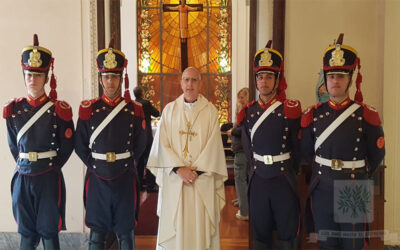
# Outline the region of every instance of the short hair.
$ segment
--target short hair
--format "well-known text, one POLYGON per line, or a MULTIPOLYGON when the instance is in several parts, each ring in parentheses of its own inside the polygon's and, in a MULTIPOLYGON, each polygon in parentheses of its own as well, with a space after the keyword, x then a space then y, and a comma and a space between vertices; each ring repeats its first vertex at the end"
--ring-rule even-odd
POLYGON ((138 86, 134 88, 133 92, 135 97, 137 98, 141 98, 143 97, 143 93, 144 91, 142 87, 140 86, 138 86))

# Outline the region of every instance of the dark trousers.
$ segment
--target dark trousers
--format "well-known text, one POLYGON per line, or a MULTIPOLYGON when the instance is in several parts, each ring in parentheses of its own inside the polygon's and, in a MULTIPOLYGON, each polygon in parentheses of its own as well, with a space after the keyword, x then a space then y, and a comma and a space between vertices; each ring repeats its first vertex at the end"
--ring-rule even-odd
POLYGON ((151 149, 152 144, 150 143, 148 143, 142 155, 139 159, 137 165, 138 174, 140 186, 141 184, 143 187, 144 183, 147 187, 151 187, 155 185, 155 178, 151 172, 147 169, 146 168, 147 163, 149 154, 151 149), (146 171, 145 180, 144 177, 144 171, 146 171))
POLYGON ((58 232, 65 227, 64 223, 65 203, 65 187, 62 172, 57 170, 52 170, 43 174, 35 176, 22 175, 17 172, 14 175, 12 182, 12 204, 14 217, 18 225, 18 232, 23 236, 29 238, 42 237, 45 239, 51 239, 57 236, 58 232))
POLYGON ((98 232, 109 232, 113 231, 117 234, 128 234, 134 230, 136 210, 137 209, 138 199, 135 175, 131 172, 127 171, 117 178, 113 180, 103 180, 90 171, 88 170, 85 183, 85 195, 86 215, 85 222, 88 227, 98 232))
POLYGON ((300 207, 298 198, 296 194, 289 184, 285 176, 281 175, 271 178, 266 179, 254 173, 251 179, 249 190, 249 201, 250 221, 254 234, 255 240, 262 242, 266 244, 271 244, 272 240, 272 232, 276 229, 279 235, 279 240, 284 241, 289 241, 295 239, 300 232, 300 207))
POLYGON ((334 217, 334 195, 333 180, 320 180, 312 193, 312 210, 316 231, 319 235, 319 242, 321 246, 321 249, 362 249, 364 246, 364 239, 361 235, 366 229, 366 223, 336 223, 334 217), (358 232, 361 237, 353 238, 339 235, 345 232, 347 233, 358 232))

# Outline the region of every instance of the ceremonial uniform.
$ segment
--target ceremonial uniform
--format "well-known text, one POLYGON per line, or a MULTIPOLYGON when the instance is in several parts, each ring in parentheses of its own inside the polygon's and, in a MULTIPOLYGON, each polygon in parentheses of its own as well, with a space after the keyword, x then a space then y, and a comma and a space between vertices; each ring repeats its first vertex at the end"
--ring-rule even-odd
MULTIPOLYGON (((21 249, 35 249, 42 237, 43 239, 44 249, 59 249, 58 232, 65 229, 65 187, 63 175, 61 169, 71 155, 74 145, 74 127, 71 108, 66 102, 56 100, 55 79, 52 75, 50 98, 45 94, 35 99, 30 96, 14 99, 4 107, 3 117, 7 120, 8 141, 11 152, 17 164, 13 176, 11 186, 13 210, 14 217, 18 225, 18 231, 21 235, 21 249)), ((36 35, 34 45, 24 48, 22 58, 22 66, 25 71, 32 71, 46 74, 53 63, 50 50, 40 47, 36 35), (38 55, 40 61, 35 63, 34 57, 38 55)))
POLYGON ((298 170, 299 156, 299 144, 298 133, 300 128, 301 106, 299 101, 286 99, 284 92, 286 82, 283 76, 283 62, 280 53, 272 49, 266 48, 256 52, 254 66, 254 72, 270 71, 277 75, 282 74, 279 85, 279 95, 275 95, 268 103, 262 103, 261 98, 256 102, 251 102, 238 114, 238 123, 242 128, 242 139, 244 149, 249 159, 250 164, 254 169, 249 186, 249 196, 250 220, 256 241, 262 242, 267 248, 272 248, 272 232, 275 228, 278 232, 282 247, 286 249, 295 249, 299 246, 296 241, 300 231, 300 207, 297 193, 296 176, 298 170), (269 64, 265 58, 271 59, 269 64))
MULTIPOLYGON (((367 228, 367 215, 363 214, 361 221, 343 221, 339 215, 343 212, 339 198, 334 196, 335 189, 340 190, 344 184, 350 187, 372 176, 378 167, 385 154, 383 132, 379 115, 375 109, 363 103, 360 88, 361 76, 358 70, 356 101, 347 98, 340 104, 335 103, 331 100, 325 103, 319 103, 307 109, 303 114, 301 123, 302 129, 302 151, 305 159, 312 167, 312 175, 308 195, 308 199, 306 211, 309 231, 315 230, 319 234, 318 238, 322 249, 362 249, 364 245, 364 236, 358 237, 346 237, 339 233, 364 232, 367 228), (322 237, 325 232, 329 237, 322 237)), ((353 48, 339 43, 329 47, 326 51, 324 59, 324 67, 325 79, 327 74, 352 74, 354 69, 359 65, 359 59, 356 52, 353 48)), ((361 192, 355 193, 362 196, 361 192)), ((372 195, 369 199, 373 199, 372 195)))
MULTIPOLYGON (((129 93, 126 84, 125 97, 118 96, 112 101, 105 94, 100 98, 83 101, 80 106, 76 137, 75 151, 88 168, 85 179, 84 202, 86 209, 85 223, 91 230, 89 249, 104 249, 105 233, 112 231, 117 234, 121 249, 134 249, 133 233, 138 214, 139 201, 136 170, 134 161, 140 157, 144 149, 146 141, 144 116, 142 107, 130 99, 129 93)), ((98 65, 100 72, 107 72, 111 70, 122 72, 126 63, 123 53, 112 48, 111 43, 109 48, 99 51, 98 58, 98 65)))

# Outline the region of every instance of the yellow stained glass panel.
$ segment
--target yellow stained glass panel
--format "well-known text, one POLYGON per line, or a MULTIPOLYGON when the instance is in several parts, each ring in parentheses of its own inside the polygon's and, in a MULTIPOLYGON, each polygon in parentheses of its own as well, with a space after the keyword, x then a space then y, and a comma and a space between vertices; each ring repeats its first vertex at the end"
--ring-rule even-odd
POLYGON ((181 56, 186 51, 181 51, 182 43, 187 46, 187 65, 197 67, 202 73, 202 86, 201 93, 217 106, 223 116, 219 121, 224 122, 230 119, 231 110, 226 108, 226 103, 231 103, 231 75, 230 71, 231 43, 231 3, 227 0, 186 0, 186 4, 202 4, 202 11, 194 10, 188 12, 188 35, 186 40, 181 40, 180 19, 179 9, 172 9, 170 5, 168 11, 164 11, 163 4, 180 4, 178 0, 138 0, 138 69, 140 77, 140 85, 147 81, 152 83, 148 88, 152 95, 147 95, 162 108, 181 94, 180 86, 181 56), (217 92, 222 94, 216 96, 217 92), (227 111, 229 115, 225 116, 227 111))

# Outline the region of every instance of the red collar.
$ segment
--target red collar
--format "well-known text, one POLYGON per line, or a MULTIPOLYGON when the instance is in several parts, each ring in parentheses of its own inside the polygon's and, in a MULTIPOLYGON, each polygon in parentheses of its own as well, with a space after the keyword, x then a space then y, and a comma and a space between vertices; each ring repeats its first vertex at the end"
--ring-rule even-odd
POLYGON ((266 110, 268 108, 274 103, 278 100, 277 97, 277 95, 275 95, 269 102, 264 104, 262 100, 261 99, 260 97, 257 102, 262 109, 266 110))
POLYGON ((121 95, 120 95, 113 100, 115 101, 113 101, 110 99, 104 94, 102 96, 103 101, 109 105, 111 106, 115 106, 118 105, 118 104, 122 99, 121 95))
POLYGON ((329 99, 328 103, 330 107, 336 110, 339 110, 345 108, 351 103, 351 99, 349 97, 342 102, 343 103, 337 104, 335 103, 329 99))
POLYGON ((43 95, 37 98, 36 99, 32 97, 28 94, 27 98, 26 98, 29 104, 34 107, 37 107, 46 102, 48 98, 45 92, 43 95))

